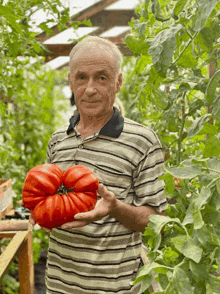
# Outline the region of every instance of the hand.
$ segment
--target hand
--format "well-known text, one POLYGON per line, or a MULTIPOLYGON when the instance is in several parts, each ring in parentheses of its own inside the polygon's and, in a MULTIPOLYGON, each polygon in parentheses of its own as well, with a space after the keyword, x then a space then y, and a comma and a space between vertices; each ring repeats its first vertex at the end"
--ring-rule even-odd
MULTIPOLYGON (((34 226, 36 223, 33 216, 32 212, 30 211, 29 221, 32 226, 34 226)), ((49 233, 53 230, 51 229, 49 229, 47 228, 41 227, 45 232, 49 233)), ((24 206, 23 201, 24 200, 20 200, 19 202, 18 200, 18 204, 21 206, 24 206)))
POLYGON ((88 212, 84 212, 76 214, 74 217, 75 220, 73 222, 69 222, 62 225, 61 228, 64 229, 78 228, 83 227, 94 221, 100 220, 101 219, 115 209, 116 209, 117 205, 117 199, 113 192, 108 191, 106 187, 104 185, 100 184, 97 191, 101 197, 101 199, 96 207, 92 210, 88 212))

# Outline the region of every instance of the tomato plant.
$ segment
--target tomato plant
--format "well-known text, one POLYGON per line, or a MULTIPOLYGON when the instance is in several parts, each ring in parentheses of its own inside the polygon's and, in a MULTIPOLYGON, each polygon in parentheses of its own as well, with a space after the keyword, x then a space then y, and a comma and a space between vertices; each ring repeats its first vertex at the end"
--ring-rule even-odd
POLYGON ((136 11, 138 18, 130 20, 131 32, 125 39, 126 44, 134 53, 133 59, 125 58, 124 63, 125 73, 123 86, 119 98, 125 103, 126 115, 154 129, 160 138, 164 148, 166 161, 163 179, 165 183, 165 195, 170 202, 165 216, 151 216, 149 224, 143 236, 144 241, 148 248, 150 263, 141 269, 135 282, 142 281, 142 287, 139 293, 149 293, 148 289, 152 282, 153 274, 162 287, 163 291, 154 293, 175 294, 203 294, 220 293, 220 230, 220 191, 219 187, 220 179, 220 146, 219 103, 220 99, 219 66, 219 42, 220 28, 219 15, 220 3, 216 0, 190 1, 180 0, 176 1, 152 0, 141 1, 136 11), (178 185, 174 182, 178 177, 178 185))

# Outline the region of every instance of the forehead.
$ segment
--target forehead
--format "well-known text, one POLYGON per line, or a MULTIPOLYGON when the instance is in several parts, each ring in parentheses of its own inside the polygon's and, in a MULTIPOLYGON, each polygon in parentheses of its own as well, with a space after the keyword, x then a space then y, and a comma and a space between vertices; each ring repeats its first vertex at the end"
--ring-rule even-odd
POLYGON ((98 48, 86 48, 78 49, 73 58, 71 64, 71 71, 73 72, 85 70, 100 71, 110 72, 115 73, 117 69, 117 64, 115 56, 109 51, 102 48, 96 47, 98 48))

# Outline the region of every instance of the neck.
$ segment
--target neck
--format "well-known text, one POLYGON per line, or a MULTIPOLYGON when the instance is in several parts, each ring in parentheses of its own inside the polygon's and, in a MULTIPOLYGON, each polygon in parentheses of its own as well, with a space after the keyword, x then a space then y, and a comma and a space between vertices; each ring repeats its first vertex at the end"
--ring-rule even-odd
POLYGON ((98 117, 94 116, 88 116, 82 115, 80 112, 80 119, 79 123, 77 127, 78 132, 80 133, 82 138, 84 139, 91 135, 95 132, 100 130, 109 120, 112 117, 113 113, 113 109, 112 112, 103 114, 103 115, 98 117))

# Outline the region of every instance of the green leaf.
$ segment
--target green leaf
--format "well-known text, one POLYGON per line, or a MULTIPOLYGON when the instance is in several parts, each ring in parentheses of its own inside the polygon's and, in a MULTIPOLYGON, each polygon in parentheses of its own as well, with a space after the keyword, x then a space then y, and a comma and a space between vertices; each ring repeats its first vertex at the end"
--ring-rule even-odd
POLYGON ((204 226, 205 223, 204 222, 200 211, 198 211, 193 214, 194 228, 195 230, 200 229, 204 226))
POLYGON ((207 224, 200 229, 195 231, 195 238, 200 242, 203 247, 207 249, 211 248, 212 251, 213 249, 213 247, 219 247, 220 245, 220 241, 219 237, 216 233, 214 228, 210 227, 207 224))
POLYGON ((197 46, 197 43, 199 47, 209 52, 214 49, 213 48, 214 36, 213 31, 212 29, 208 27, 204 27, 196 37, 194 40, 194 41, 197 46))
POLYGON ((220 180, 219 178, 216 182, 216 186, 218 194, 220 194, 220 180))
POLYGON ((218 126, 212 124, 208 122, 205 122, 203 127, 199 133, 197 134, 200 135, 205 135, 209 134, 213 135, 217 135, 219 132, 218 126))
POLYGON ((153 274, 151 271, 149 274, 144 277, 144 279, 142 279, 141 286, 141 288, 139 292, 140 294, 142 293, 151 286, 153 278, 153 274))
POLYGON ((205 143, 205 147, 203 155, 204 158, 212 157, 214 156, 219 157, 220 155, 220 141, 218 137, 210 135, 207 139, 205 143))
POLYGON ((162 11, 160 3, 160 0, 151 0, 152 4, 152 11, 156 19, 156 20, 164 22, 165 21, 169 20, 170 17, 165 17, 162 15, 162 11))
POLYGON ((92 23, 91 22, 89 19, 84 19, 86 20, 82 20, 82 24, 86 25, 87 26, 92 27, 92 23))
POLYGON ((145 278, 145 276, 149 275, 152 271, 154 267, 158 265, 158 263, 152 262, 150 263, 145 265, 141 267, 135 280, 135 281, 132 282, 132 285, 138 284, 137 283, 145 278))
POLYGON ((202 169, 197 165, 190 165, 186 167, 170 167, 172 168, 165 167, 165 171, 169 173, 175 177, 185 179, 190 179, 195 177, 201 174, 202 174, 202 169))
POLYGON ((203 186, 199 195, 196 196, 198 197, 193 197, 192 202, 192 211, 193 213, 199 211, 204 205, 208 203, 209 200, 212 195, 210 188, 206 186, 203 186))
POLYGON ((193 224, 194 220, 193 214, 191 212, 190 208, 188 208, 185 215, 183 222, 182 220, 182 225, 193 224))
POLYGON ((138 60, 135 67, 135 71, 139 74, 145 69, 147 65, 151 63, 151 59, 149 55, 142 55, 138 60))
POLYGON ((166 109, 169 103, 167 98, 166 100, 166 95, 161 91, 157 89, 158 90, 152 90, 151 93, 151 98, 158 107, 162 109, 166 109))
POLYGON ((208 269, 209 265, 205 262, 204 261, 200 261, 200 263, 197 263, 191 260, 189 260, 189 268, 192 272, 195 277, 198 278, 195 280, 200 281, 204 279, 207 279, 208 273, 208 269))
POLYGON ((206 284, 206 288, 207 292, 205 293, 210 294, 216 293, 214 294, 220 294, 220 279, 217 277, 213 275, 209 274, 207 283, 206 284))
POLYGON ((197 264, 201 259, 203 250, 197 245, 196 240, 192 239, 190 236, 182 235, 181 237, 181 235, 171 239, 171 241, 177 250, 181 253, 186 257, 196 262, 197 264))
POLYGON ((133 51, 134 53, 139 54, 147 55, 148 54, 149 46, 150 48, 149 42, 143 41, 141 41, 131 35, 127 35, 124 40, 126 44, 129 48, 129 49, 133 51))
POLYGON ((167 216, 159 215, 150 215, 149 217, 150 223, 147 225, 151 228, 153 228, 154 232, 157 233, 161 232, 162 228, 168 223, 173 222, 180 224, 180 220, 177 218, 171 218, 167 216))
POLYGON ((198 61, 193 55, 193 49, 192 44, 190 44, 181 55, 178 59, 177 62, 178 65, 186 68, 192 68, 196 66, 197 66, 198 61))
POLYGON ((153 55, 152 56, 152 60, 155 67, 158 72, 162 77, 166 77, 166 72, 168 68, 171 63, 176 46, 176 35, 179 31, 183 29, 182 25, 178 24, 177 26, 172 27, 168 29, 165 29, 160 32, 155 36, 149 49, 149 54, 153 55))
POLYGON ((200 129, 201 131, 203 127, 205 122, 208 122, 206 121, 210 120, 211 115, 210 114, 206 114, 194 120, 193 124, 186 130, 187 134, 187 138, 191 138, 193 137, 200 132, 200 129))
POLYGON ((177 1, 174 8, 173 13, 174 16, 178 16, 181 11, 182 13, 182 11, 184 8, 188 0, 180 0, 178 1, 177 1))
POLYGON ((190 280, 188 276, 184 270, 177 266, 174 269, 173 277, 172 282, 178 292, 178 294, 192 294, 193 292, 193 288, 191 284, 190 280))
POLYGON ((0 4, 0 16, 4 16, 2 17, 6 18, 9 23, 11 27, 12 28, 18 33, 23 36, 24 36, 21 26, 16 22, 19 18, 14 14, 14 11, 7 6, 7 7, 0 4))
POLYGON ((220 69, 217 71, 216 71, 212 78, 210 80, 208 84, 206 89, 205 98, 209 104, 212 104, 213 103, 216 91, 216 89, 220 80, 220 69))
POLYGON ((200 31, 205 25, 212 11, 218 2, 218 0, 208 0, 210 1, 204 0, 200 0, 197 5, 199 5, 198 11, 196 14, 196 20, 193 29, 195 31, 200 31))
POLYGON ((165 181, 165 190, 166 192, 171 194, 174 193, 175 188, 175 184, 174 179, 172 175, 168 173, 167 173, 159 178, 165 181))
POLYGON ((45 31, 46 34, 49 35, 53 36, 54 34, 53 30, 47 26, 47 22, 43 22, 39 24, 38 27, 44 31, 45 31))

